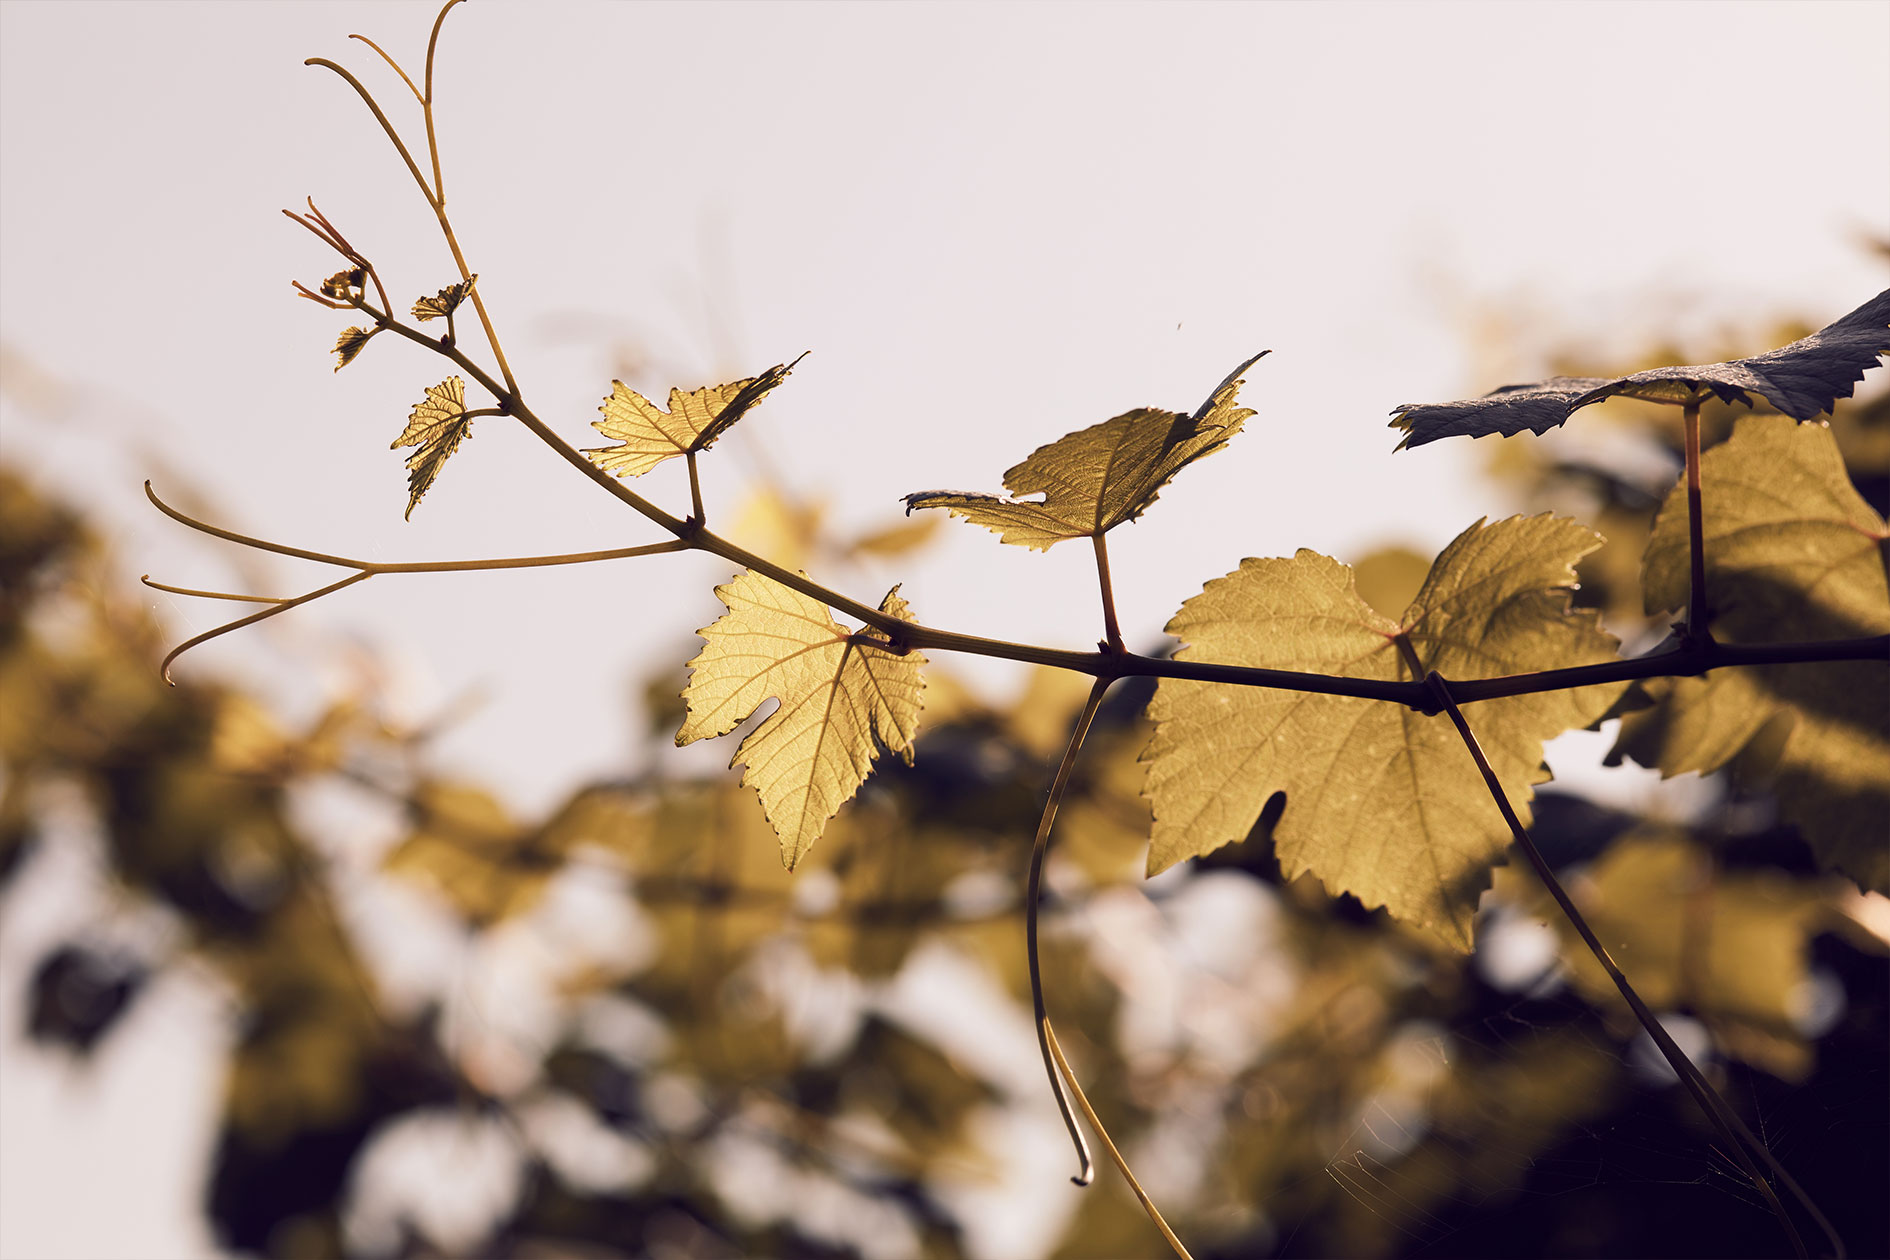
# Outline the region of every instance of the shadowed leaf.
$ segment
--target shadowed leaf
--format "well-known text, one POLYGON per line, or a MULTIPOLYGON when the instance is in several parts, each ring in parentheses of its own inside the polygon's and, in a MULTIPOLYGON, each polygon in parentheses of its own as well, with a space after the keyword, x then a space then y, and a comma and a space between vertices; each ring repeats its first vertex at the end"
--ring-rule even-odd
POLYGON ((352 362, 378 330, 358 327, 348 327, 339 337, 333 348, 337 361, 334 370, 337 372, 352 362))
POLYGON ((413 305, 411 313, 416 320, 423 322, 450 316, 470 294, 477 279, 476 274, 460 282, 441 289, 436 296, 420 299, 413 305))
MULTIPOLYGON (((1149 709, 1156 731, 1143 757, 1155 819, 1148 865, 1150 874, 1246 837, 1274 792, 1286 792, 1285 810, 1272 835, 1284 876, 1314 872, 1332 893, 1347 892, 1466 951, 1477 901, 1511 837, 1450 720, 1371 700, 1163 679, 1149 709)), ((1311 671, 1357 678, 1411 681, 1435 670, 1452 680, 1506 675, 1614 660, 1617 646, 1590 610, 1569 610, 1575 563, 1603 540, 1574 521, 1539 516, 1471 526, 1438 556, 1419 594, 1396 622, 1376 612, 1357 595, 1349 568, 1305 549, 1291 559, 1250 559, 1188 601, 1167 628, 1185 643, 1175 658, 1311 671)), ((1468 715, 1506 792, 1525 818, 1532 784, 1543 781, 1542 740, 1592 722, 1622 689, 1609 685, 1481 702, 1468 715)))
MULTIPOLYGON (((675 739, 678 745, 726 734, 772 697, 780 706, 743 740, 731 763, 746 764, 743 783, 755 788, 779 837, 785 864, 792 870, 829 820, 867 777, 878 752, 874 738, 910 762, 922 704, 919 652, 894 653, 876 630, 850 634, 834 622, 826 606, 765 576, 747 571, 715 591, 730 611, 701 632, 706 647, 690 662, 691 679, 683 695, 689 712, 675 739)), ((909 621, 909 607, 893 588, 880 610, 909 621)))
MULTIPOLYGON (((1707 451, 1702 459, 1703 519, 1708 594, 1716 637, 1743 643, 1859 637, 1890 632, 1890 593, 1884 561, 1885 522, 1854 489, 1829 429, 1763 415, 1742 420, 1728 441, 1707 451)), ((1885 846, 1885 807, 1890 800, 1890 663, 1859 661, 1803 663, 1717 671, 1703 678, 1673 678, 1648 683, 1657 705, 1626 717, 1612 759, 1626 755, 1667 775, 1725 767, 1775 719, 1791 722, 1774 770, 1782 814, 1796 824, 1823 863, 1847 872, 1866 887, 1890 892, 1890 849, 1885 846)), ((1687 510, 1683 488, 1677 486, 1660 512, 1643 561, 1644 600, 1651 614, 1685 604, 1688 578, 1687 510)))
POLYGON ((1143 407, 1044 445, 1004 474, 1004 482, 1012 497, 949 491, 927 491, 906 495, 907 509, 940 507, 998 533, 1003 542, 1044 550, 1065 539, 1098 535, 1141 514, 1182 467, 1223 447, 1253 412, 1234 404, 1244 373, 1265 351, 1236 367, 1191 417, 1143 407), (1042 493, 1037 501, 1019 497, 1042 493))
POLYGON ((599 467, 620 476, 639 477, 667 459, 705 449, 787 378, 798 359, 771 368, 757 377, 691 391, 671 389, 668 412, 619 381, 613 383, 613 393, 601 406, 605 419, 592 423, 604 436, 617 439, 620 445, 587 449, 584 453, 599 467))
POLYGON ((413 409, 406 427, 389 447, 419 446, 419 450, 408 458, 410 500, 405 516, 410 519, 412 512, 464 438, 469 436, 471 420, 464 416, 464 380, 454 375, 439 384, 427 388, 426 397, 413 409))
POLYGON ((1801 422, 1831 409, 1836 399, 1850 396, 1855 385, 1890 347, 1890 289, 1818 332, 1773 351, 1720 364, 1656 368, 1617 378, 1557 377, 1530 384, 1505 386, 1480 398, 1436 405, 1402 405, 1394 410, 1391 426, 1406 431, 1400 449, 1454 436, 1512 435, 1527 430, 1540 434, 1565 422, 1574 411, 1617 395, 1678 405, 1709 391, 1722 401, 1751 404, 1750 393, 1765 397, 1781 412, 1801 422))

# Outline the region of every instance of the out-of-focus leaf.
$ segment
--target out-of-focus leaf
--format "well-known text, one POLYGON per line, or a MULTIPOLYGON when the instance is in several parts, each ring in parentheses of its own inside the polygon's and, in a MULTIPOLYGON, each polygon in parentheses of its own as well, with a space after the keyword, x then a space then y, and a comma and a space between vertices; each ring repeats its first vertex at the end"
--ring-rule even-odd
MULTIPOLYGON (((1311 870, 1333 893, 1347 892, 1466 951, 1477 901, 1511 837, 1450 720, 1368 700, 1163 678, 1149 709, 1156 731, 1144 755, 1155 818, 1148 872, 1244 838, 1275 791, 1286 792, 1285 812, 1272 834, 1286 878, 1311 870)), ((1432 669, 1451 679, 1507 675, 1614 660, 1617 645, 1592 612, 1567 606, 1576 562, 1602 541, 1576 522, 1543 516, 1472 525, 1439 555, 1417 598, 1397 622, 1377 613, 1358 597, 1349 568, 1305 549, 1292 559, 1250 559, 1188 601, 1167 628, 1185 643, 1175 657, 1389 680, 1422 680, 1432 669)), ((1526 818, 1531 785, 1546 780, 1541 741, 1595 720, 1622 688, 1610 685, 1479 702, 1468 716, 1508 796, 1526 818)))
MULTIPOLYGON (((1709 1022, 1729 1049, 1777 1075, 1794 1079, 1809 1067, 1808 1050, 1797 1027, 1809 993, 1809 939, 1837 921, 1835 880, 1803 881, 1774 870, 1718 872, 1707 849, 1679 835, 1651 828, 1622 837, 1570 887, 1588 922, 1645 1001, 1656 1010, 1687 1010, 1709 1022)), ((1503 873, 1498 887, 1528 913, 1556 927, 1577 986, 1590 1002, 1614 1011, 1622 1028, 1634 1026, 1619 991, 1530 872, 1517 866, 1503 873)))
POLYGON ((134 959, 68 943, 41 958, 28 984, 29 998, 27 1033, 33 1039, 67 1048, 81 1055, 88 1054, 121 1017, 149 978, 148 968, 134 959))
POLYGON ((1530 384, 1505 386, 1480 398, 1436 405, 1404 404, 1394 409, 1391 426, 1406 432, 1400 449, 1454 436, 1512 435, 1527 430, 1540 433, 1565 422, 1574 411, 1616 395, 1680 405, 1706 391, 1724 401, 1750 403, 1750 394, 1762 395, 1784 414, 1802 422, 1831 409, 1836 399, 1850 396, 1855 385, 1890 347, 1890 290, 1884 291, 1854 311, 1813 334, 1767 353, 1718 364, 1656 368, 1617 378, 1559 377, 1530 384))
POLYGON ((744 502, 727 531, 727 536, 740 545, 788 569, 799 570, 809 567, 822 540, 826 507, 823 501, 794 501, 773 486, 762 485, 744 502))
POLYGON ((1003 475, 1012 497, 948 491, 927 491, 906 495, 907 509, 940 507, 1000 534, 1000 541, 1042 550, 1068 538, 1095 536, 1141 515, 1181 468, 1222 448, 1254 412, 1234 404, 1244 374, 1266 351, 1236 367, 1192 416, 1142 407, 1043 446, 1003 475), (1042 493, 1040 501, 1020 497, 1042 493))
POLYGON ((477 278, 476 274, 460 282, 443 288, 435 296, 418 299, 410 312, 416 320, 423 322, 450 316, 471 293, 477 278))
POLYGON ((932 540, 943 518, 924 517, 903 521, 865 532, 853 539, 848 548, 852 552, 881 559, 891 559, 907 555, 925 546, 932 540))
POLYGON ((353 361, 378 330, 359 327, 349 327, 340 334, 333 350, 337 360, 334 370, 337 372, 353 361))
POLYGON ((556 866, 527 852, 528 832, 510 818, 496 798, 476 786, 443 782, 424 783, 414 796, 414 829, 387 856, 383 865, 390 872, 429 883, 470 922, 484 927, 527 909, 535 903, 556 866))
MULTIPOLYGON (((892 651, 889 638, 871 629, 849 635, 818 601, 757 573, 746 572, 715 590, 730 612, 700 632, 706 645, 691 663, 691 680, 684 694, 689 716, 675 738, 678 745, 726 734, 772 697, 780 707, 743 740, 732 761, 746 764, 743 783, 755 788, 780 839, 784 863, 791 870, 817 838, 825 824, 866 778, 878 753, 874 737, 910 762, 922 704, 921 653, 892 651)), ((910 609, 894 587, 883 600, 880 611, 910 621, 910 609)))
POLYGON ((668 412, 619 381, 613 382, 613 394, 600 406, 605 418, 592 424, 607 437, 619 440, 616 446, 586 449, 584 453, 600 468, 620 476, 639 477, 669 458, 704 450, 786 379, 800 359, 774 366, 757 377, 691 391, 671 389, 668 412))
MULTIPOLYGON (((1829 430, 1760 415, 1742 420, 1730 439, 1702 456, 1703 519, 1708 597, 1718 638, 1743 643, 1856 637, 1890 632, 1890 595, 1883 550, 1890 528, 1853 488, 1829 430)), ((1879 891, 1890 891, 1890 847, 1885 844, 1885 819, 1890 816, 1890 666, 1883 662, 1817 662, 1720 670, 1705 677, 1652 680, 1645 686, 1657 705, 1626 717, 1612 759, 1626 755, 1667 775, 1718 770, 1747 748, 1768 724, 1790 722, 1774 771, 1782 814, 1798 826, 1822 862, 1879 891)), ((1684 489, 1677 486, 1661 510, 1643 562, 1643 597, 1650 614, 1682 606, 1688 597, 1688 526, 1684 489)))
POLYGON ((405 515, 409 520, 412 512, 464 438, 469 437, 471 420, 464 416, 464 380, 453 375, 437 385, 428 387, 425 398, 413 409, 406 426, 389 449, 418 445, 419 450, 408 458, 410 501, 405 515))

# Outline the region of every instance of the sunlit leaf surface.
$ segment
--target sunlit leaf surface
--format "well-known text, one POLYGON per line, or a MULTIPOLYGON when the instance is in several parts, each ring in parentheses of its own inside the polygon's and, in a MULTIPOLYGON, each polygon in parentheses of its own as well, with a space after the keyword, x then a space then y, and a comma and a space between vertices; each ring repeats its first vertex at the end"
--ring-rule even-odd
POLYGON ((406 426, 389 448, 420 447, 408 460, 410 501, 405 514, 408 518, 463 439, 469 436, 471 420, 464 416, 464 380, 454 375, 439 384, 427 388, 425 397, 413 410, 406 426))
POLYGON ((670 458, 705 449, 789 376, 796 361, 776 366, 756 377, 690 391, 671 389, 668 412, 621 382, 613 382, 613 393, 601 406, 605 419, 592 423, 599 431, 620 444, 583 452, 599 467, 620 476, 638 477, 670 458))
MULTIPOLYGON (((1890 632, 1890 596, 1884 558, 1885 522, 1851 484, 1831 433, 1825 426, 1798 426, 1781 417, 1748 417, 1728 440, 1702 456, 1703 516, 1708 597, 1715 637, 1743 643, 1859 637, 1890 632)), ((1660 703, 1625 718, 1616 752, 1669 774, 1720 769, 1754 743, 1768 726, 1787 729, 1781 744, 1769 737, 1754 752, 1772 760, 1782 813, 1798 825, 1821 860, 1879 891, 1890 891, 1890 846, 1885 843, 1890 812, 1890 663, 1860 661, 1795 664, 1717 671, 1705 677, 1655 680, 1645 687, 1660 703)), ((1687 516, 1684 489, 1676 487, 1661 510, 1644 559, 1643 591, 1650 614, 1685 605, 1688 585, 1687 516)))
POLYGON ((1855 385, 1890 347, 1890 289, 1814 334, 1772 351, 1724 363, 1696 366, 1661 367, 1617 378, 1558 377, 1530 384, 1505 386, 1479 398, 1443 404, 1398 406, 1391 424, 1407 433, 1400 447, 1413 447, 1451 436, 1511 435, 1527 430, 1540 434, 1565 422, 1574 411, 1616 395, 1680 404, 1705 391, 1727 402, 1751 403, 1750 394, 1760 395, 1785 414, 1801 422, 1831 409, 1836 399, 1850 396, 1855 385))
POLYGON ((1098 535, 1141 514, 1182 467, 1223 447, 1254 412, 1234 404, 1244 372, 1266 352, 1236 367, 1192 416, 1142 407, 1043 446, 1003 475, 1011 497, 950 491, 924 491, 905 496, 908 509, 941 507, 998 533, 1003 542, 1044 550, 1063 539, 1098 535))
POLYGON ((358 327, 349 327, 340 334, 332 351, 337 357, 335 368, 337 372, 355 359, 374 334, 375 330, 358 327))
MULTIPOLYGON (((826 606, 765 576, 747 571, 715 591, 730 611, 700 633, 707 643, 691 663, 691 679, 684 693, 688 714, 675 739, 678 745, 728 733, 772 697, 780 706, 743 740, 732 762, 746 764, 743 783, 755 788, 779 837, 786 866, 794 867, 830 819, 868 776, 878 752, 874 739, 910 761, 921 708, 921 653, 892 651, 885 636, 871 630, 850 634, 834 622, 826 606)), ((880 610, 909 621, 909 607, 893 588, 880 610)))
POLYGON ((476 274, 460 282, 441 289, 435 296, 419 299, 412 308, 412 317, 421 322, 450 316, 470 294, 477 279, 476 274))
MULTIPOLYGON (((1281 869, 1289 878, 1310 870, 1327 885, 1468 950, 1476 903, 1511 837, 1450 720, 1379 702, 1164 678, 1150 707, 1156 730, 1144 757, 1155 818, 1148 868, 1151 874, 1246 836, 1274 792, 1286 793, 1285 810, 1273 834, 1281 869)), ((1167 628, 1185 643, 1176 658, 1320 672, 1358 678, 1417 681, 1433 669, 1450 679, 1499 676, 1613 660, 1617 646, 1591 612, 1567 607, 1576 562, 1602 541, 1576 522, 1541 515, 1472 526, 1438 556, 1418 596, 1397 622, 1375 611, 1358 596, 1349 568, 1305 549, 1291 559, 1250 559, 1186 603, 1167 628)), ((1532 784, 1543 781, 1542 740, 1596 720, 1621 689, 1615 685, 1505 698, 1471 705, 1466 712, 1512 803, 1527 817, 1532 784)))

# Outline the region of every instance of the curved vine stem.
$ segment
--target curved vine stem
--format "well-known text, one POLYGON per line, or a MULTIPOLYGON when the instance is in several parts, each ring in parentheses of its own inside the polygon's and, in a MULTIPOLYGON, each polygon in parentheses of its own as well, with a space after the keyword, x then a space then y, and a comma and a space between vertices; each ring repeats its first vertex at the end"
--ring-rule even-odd
POLYGON ((171 682, 169 666, 190 648, 336 592, 378 574, 457 572, 561 566, 684 551, 688 545, 679 539, 631 547, 575 553, 445 561, 375 562, 267 542, 194 519, 160 499, 147 479, 145 489, 148 498, 163 514, 199 532, 268 552, 357 570, 353 575, 297 597, 288 598, 242 594, 181 587, 152 581, 148 575, 140 579, 149 587, 175 594, 206 598, 271 604, 269 608, 230 622, 187 640, 165 656, 160 668, 167 684, 171 682))
POLYGON ((1150 1197, 1142 1187, 1099 1119, 1067 1062, 1053 1031, 1046 1022, 1043 1027, 1048 1039, 1048 1048, 1083 1113, 1147 1214, 1171 1248, 1181 1260, 1192 1260, 1191 1254, 1167 1224, 1150 1197))
POLYGON ((1043 996, 1038 937, 1043 870, 1054 820, 1080 750, 1110 680, 1098 679, 1091 689, 1078 716, 1047 797, 1034 840, 1028 870, 1025 894, 1025 919, 1027 962, 1040 1050, 1057 1105, 1070 1134, 1079 1162, 1079 1173, 1071 1179, 1077 1186, 1087 1186, 1094 1179, 1093 1163, 1088 1146, 1073 1115, 1050 1047, 1054 1039, 1043 996))
POLYGON ((1516 843, 1543 884, 1621 994, 1635 1016, 1720 1135, 1722 1141, 1785 1230, 1796 1256, 1803 1260, 1808 1255, 1804 1242, 1785 1208, 1751 1156, 1755 1151, 1820 1227, 1839 1260, 1847 1253, 1833 1226, 1806 1193, 1729 1106, 1648 1008, 1586 921, 1523 826, 1453 696, 1449 683, 1435 671, 1429 672, 1426 683, 1452 721, 1475 762, 1516 843))
POLYGON ((1165 1221, 1109 1135, 1080 1086, 1059 1045, 1043 997, 1038 932, 1043 872, 1056 813, 1067 789, 1076 760, 1111 679, 1101 677, 1094 683, 1076 720, 1044 806, 1033 844, 1025 891, 1026 948, 1035 1019, 1041 1053, 1054 1097, 1075 1146, 1080 1172, 1071 1181, 1081 1187, 1093 1181, 1094 1169, 1091 1153, 1071 1111, 1069 1098, 1071 1094, 1156 1228, 1182 1260, 1191 1260, 1189 1253, 1165 1221))

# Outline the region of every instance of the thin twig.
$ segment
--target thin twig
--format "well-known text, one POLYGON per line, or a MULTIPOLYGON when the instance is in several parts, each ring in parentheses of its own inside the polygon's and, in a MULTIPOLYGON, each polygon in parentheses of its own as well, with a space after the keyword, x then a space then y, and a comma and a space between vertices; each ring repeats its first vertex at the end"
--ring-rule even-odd
POLYGON ((1768 1181, 1750 1158, 1756 1150, 1824 1231, 1839 1260, 1846 1254, 1841 1240, 1824 1215, 1719 1095, 1639 996, 1573 902, 1521 822, 1453 696, 1451 686, 1434 670, 1425 680, 1466 745, 1515 840, 1543 884, 1626 1001, 1633 1014, 1686 1087, 1785 1230, 1797 1257, 1803 1260, 1808 1254, 1796 1227, 1768 1181))
POLYGON ((1145 1211, 1180 1260, 1192 1260, 1190 1253, 1168 1225, 1151 1198, 1141 1185, 1098 1117, 1067 1062, 1053 1031, 1045 1024, 1050 1052, 1082 1111, 1145 1211))
POLYGON ((160 672, 166 684, 175 685, 170 673, 170 666, 182 654, 194 647, 223 635, 278 615, 302 604, 308 603, 373 576, 370 572, 358 572, 336 582, 293 599, 289 599, 191 638, 170 651, 160 663, 160 672))
POLYGON ((1054 1096, 1075 1147, 1079 1162, 1079 1174, 1071 1179, 1079 1186, 1087 1186, 1095 1175, 1090 1152, 1073 1115, 1051 1052, 1052 1031, 1043 996, 1038 943, 1038 925, 1043 871, 1055 815, 1068 784, 1079 751, 1110 680, 1098 679, 1091 689, 1075 723, 1045 803, 1032 847, 1025 893, 1025 916, 1027 961, 1040 1049, 1054 1096))
POLYGON ((348 38, 362 42, 378 53, 406 84, 417 100, 424 105, 426 99, 397 61, 369 37, 358 34, 350 34, 348 38))

